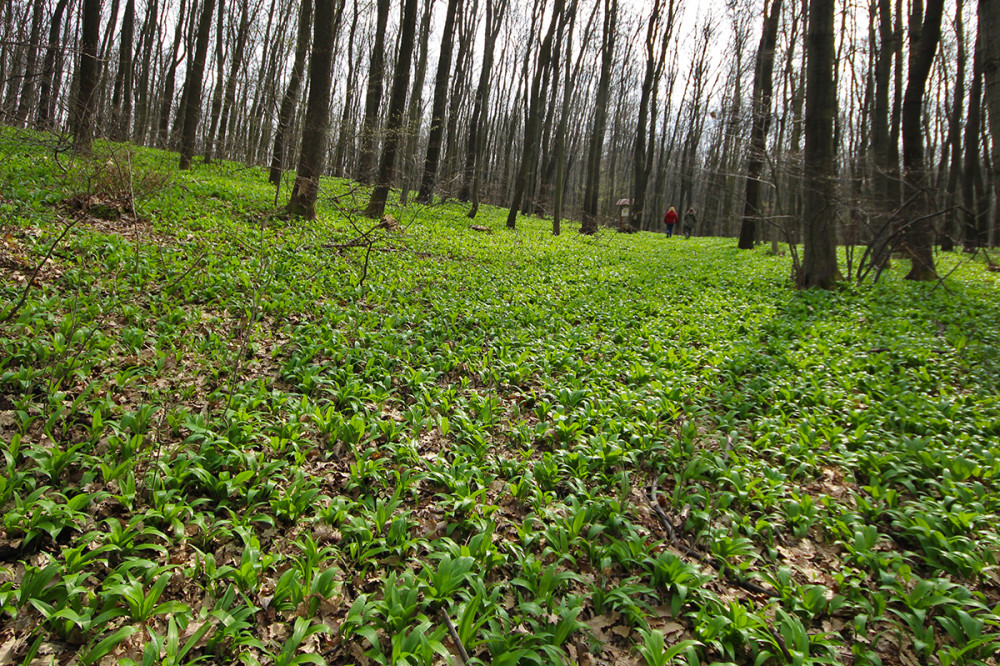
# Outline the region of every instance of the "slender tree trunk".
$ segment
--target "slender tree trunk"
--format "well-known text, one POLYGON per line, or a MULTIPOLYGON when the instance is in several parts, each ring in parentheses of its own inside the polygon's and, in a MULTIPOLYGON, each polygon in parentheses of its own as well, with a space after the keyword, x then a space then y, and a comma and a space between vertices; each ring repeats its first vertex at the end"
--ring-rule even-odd
POLYGON ((29 38, 29 42, 26 46, 26 57, 24 71, 15 119, 18 126, 23 125, 28 118, 34 97, 36 76, 35 67, 40 48, 41 30, 45 4, 42 0, 34 0, 31 25, 29 38))
POLYGON ((119 69, 116 78, 112 100, 112 107, 115 111, 111 137, 117 141, 124 141, 130 137, 133 96, 133 55, 135 12, 135 0, 127 0, 123 18, 119 54, 119 69))
MULTIPOLYGON (((333 172, 339 176, 345 176, 346 170, 347 148, 349 141, 353 147, 354 139, 351 134, 351 119, 354 106, 355 86, 348 85, 346 90, 346 94, 334 156, 333 172)), ((349 33, 347 54, 348 60, 348 70, 347 81, 354 81, 356 69, 355 64, 357 62, 353 56, 356 31, 358 22, 358 0, 353 1, 353 19, 349 33)))
POLYGON ((149 0, 137 51, 140 56, 139 66, 137 70, 136 83, 137 97, 135 107, 135 121, 133 126, 132 141, 141 144, 145 144, 149 128, 149 112, 152 90, 155 86, 154 81, 155 74, 152 67, 153 63, 153 43, 158 35, 158 22, 159 5, 158 0, 149 0))
POLYGON ((309 89, 306 112, 303 123, 302 144, 296 178, 288 205, 289 214, 315 220, 320 177, 323 173, 328 140, 333 66, 333 57, 336 29, 343 12, 345 0, 316 0, 312 56, 309 72, 309 89))
POLYGON ((81 12, 81 22, 80 55, 77 92, 74 104, 73 124, 74 148, 77 153, 90 155, 93 136, 100 69, 97 55, 100 37, 101 0, 83 0, 81 12))
POLYGON ((377 0, 377 11, 374 44, 371 57, 365 102, 365 113, 361 131, 361 150, 358 161, 356 178, 360 183, 368 184, 372 182, 372 171, 375 160, 376 137, 378 124, 378 111, 382 101, 385 55, 385 35, 389 9, 389 0, 377 0))
POLYGON ((834 0, 810 0, 809 9, 807 45, 807 76, 805 132, 805 175, 806 179, 803 264, 800 284, 805 287, 830 288, 841 276, 837 265, 836 244, 836 224, 834 118, 837 104, 837 96, 834 84, 834 0))
POLYGON ((602 49, 602 60, 595 107, 593 126, 585 169, 587 174, 585 189, 581 233, 592 234, 597 232, 598 201, 600 186, 601 164, 606 128, 610 91, 611 70, 614 59, 615 40, 617 33, 618 0, 604 0, 604 27, 602 49))
POLYGON ((970 91, 969 112, 965 128, 965 161, 964 176, 962 180, 964 231, 963 236, 964 249, 970 252, 986 244, 985 225, 981 224, 978 214, 982 188, 981 157, 979 148, 982 125, 983 52, 982 35, 985 27, 980 16, 973 59, 973 74, 970 91))
POLYGON ((207 165, 212 162, 214 144, 221 112, 223 100, 226 53, 225 48, 225 0, 218 0, 219 4, 217 15, 216 40, 216 55, 215 59, 216 79, 209 114, 209 130, 204 142, 203 161, 207 165))
POLYGON ((194 57, 185 83, 185 103, 183 111, 184 116, 182 124, 179 169, 184 170, 191 170, 195 147, 197 128, 201 113, 202 84, 215 4, 215 0, 205 0, 199 24, 194 57))
POLYGON ((251 25, 249 15, 248 0, 241 0, 241 18, 236 40, 235 51, 230 66, 230 71, 226 83, 223 99, 223 105, 221 117, 219 123, 219 133, 216 139, 214 153, 220 154, 225 152, 227 134, 232 110, 235 103, 237 81, 242 67, 247 42, 251 25))
MULTIPOLYGON (((473 105, 466 148, 466 157, 463 187, 459 194, 459 200, 469 201, 475 189, 475 183, 481 171, 479 158, 482 146, 481 136, 485 129, 486 110, 488 109, 496 41, 503 23, 508 0, 486 0, 486 13, 485 39, 482 66, 473 105)), ((469 216, 474 218, 478 209, 478 201, 474 201, 469 216)))
POLYGON ((427 151, 425 160, 423 177, 417 199, 419 203, 428 204, 432 201, 445 126, 444 117, 447 104, 452 55, 454 43, 454 31, 459 5, 459 0, 448 0, 447 11, 436 76, 427 151))
POLYGON ((943 0, 927 0, 926 13, 922 11, 922 0, 914 0, 911 11, 909 75, 902 110, 903 164, 908 197, 916 196, 915 203, 910 209, 910 217, 904 238, 904 247, 911 258, 911 269, 905 278, 913 280, 933 280, 937 278, 933 253, 933 228, 929 216, 929 201, 924 191, 925 181, 924 146, 921 125, 925 86, 940 39, 943 0))
POLYGON ((753 94, 751 140, 747 165, 744 209, 738 247, 742 249, 753 249, 757 233, 756 224, 761 212, 761 195, 760 182, 763 171, 767 136, 770 128, 771 116, 771 101, 773 89, 773 64, 782 0, 771 0, 770 11, 765 10, 765 17, 756 62, 753 94))
POLYGON ((178 66, 186 57, 186 53, 182 56, 178 56, 184 31, 185 19, 185 12, 187 5, 187 0, 181 0, 172 48, 169 54, 169 63, 165 76, 163 97, 161 101, 157 142, 160 148, 166 148, 169 143, 170 112, 172 107, 176 80, 176 71, 178 66))
MULTIPOLYGON (((989 112, 989 128, 993 146, 992 175, 993 188, 995 195, 1000 194, 1000 159, 997 154, 1000 149, 1000 38, 1000 4, 995 0, 979 0, 979 12, 980 30, 988 37, 983 37, 983 71, 984 93, 989 112)), ((1000 206, 999 202, 994 206, 1000 206)))
POLYGON ((893 178, 894 169, 893 165, 894 153, 890 146, 890 113, 889 94, 891 85, 894 50, 894 37, 892 27, 892 10, 890 0, 872 0, 877 3, 878 19, 879 47, 876 59, 871 134, 871 151, 873 155, 874 172, 872 185, 875 202, 874 229, 872 240, 872 263, 880 271, 889 262, 891 230, 889 217, 893 207, 892 189, 895 184, 893 178))
POLYGON ((312 0, 302 0, 300 11, 295 57, 288 86, 285 91, 281 104, 270 167, 269 180, 275 186, 280 184, 284 159, 285 145, 299 96, 301 81, 305 66, 306 55, 309 47, 309 39, 312 10, 312 0))
POLYGON ((405 0, 397 58, 389 104, 385 143, 381 157, 375 186, 366 211, 366 216, 377 219, 383 216, 393 178, 397 150, 401 141, 400 130, 404 127, 407 86, 408 87, 414 43, 414 35, 418 4, 418 0, 405 0))
POLYGON ((68 0, 58 0, 53 12, 45 55, 43 61, 38 110, 36 117, 36 128, 43 130, 52 129, 52 114, 53 99, 51 95, 55 70, 56 57, 59 52, 61 21, 68 4, 68 0))
MULTIPOLYGON (((950 158, 947 184, 945 188, 946 196, 945 207, 952 207, 955 203, 955 198, 962 167, 962 122, 964 110, 966 67, 966 53, 963 14, 963 2, 956 3, 955 28, 957 57, 953 98, 946 144, 950 158)), ((960 230, 954 222, 955 216, 947 212, 943 225, 941 237, 941 251, 953 251, 960 238, 960 230)))
POLYGON ((421 37, 417 49, 416 70, 409 97, 405 135, 405 145, 401 156, 402 166, 400 205, 406 205, 410 189, 419 186, 419 174, 416 167, 417 151, 420 135, 422 107, 422 95, 426 75, 430 29, 434 0, 426 0, 418 33, 421 37))
POLYGON ((528 115, 525 123, 524 144, 520 165, 515 182, 514 191, 509 210, 506 227, 510 229, 516 228, 516 222, 519 205, 527 188, 531 166, 535 159, 538 148, 542 112, 541 105, 546 97, 553 41, 565 0, 555 0, 553 7, 548 31, 540 48, 528 101, 528 115))

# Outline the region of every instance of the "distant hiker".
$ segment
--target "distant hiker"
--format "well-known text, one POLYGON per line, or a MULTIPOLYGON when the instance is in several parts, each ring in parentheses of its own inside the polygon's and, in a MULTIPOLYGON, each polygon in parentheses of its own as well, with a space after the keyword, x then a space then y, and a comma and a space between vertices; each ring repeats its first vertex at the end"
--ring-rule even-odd
POLYGON ((670 207, 664 217, 664 223, 666 227, 668 237, 672 237, 674 228, 678 221, 678 215, 674 207, 670 207))
POLYGON ((683 219, 683 230, 685 238, 688 240, 694 231, 697 224, 696 211, 694 207, 691 207, 686 213, 683 219))

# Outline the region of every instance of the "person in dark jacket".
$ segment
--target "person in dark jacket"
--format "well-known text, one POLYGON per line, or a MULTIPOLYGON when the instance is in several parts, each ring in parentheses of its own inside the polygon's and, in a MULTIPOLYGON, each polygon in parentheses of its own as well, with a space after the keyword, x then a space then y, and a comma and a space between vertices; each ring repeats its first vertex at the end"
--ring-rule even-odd
POLYGON ((670 207, 666 213, 664 219, 664 223, 667 230, 667 236, 670 237, 673 235, 673 231, 678 221, 678 215, 674 207, 670 207))
POLYGON ((683 223, 682 227, 685 238, 689 239, 695 229, 697 224, 696 211, 694 207, 691 207, 686 213, 683 219, 683 223))

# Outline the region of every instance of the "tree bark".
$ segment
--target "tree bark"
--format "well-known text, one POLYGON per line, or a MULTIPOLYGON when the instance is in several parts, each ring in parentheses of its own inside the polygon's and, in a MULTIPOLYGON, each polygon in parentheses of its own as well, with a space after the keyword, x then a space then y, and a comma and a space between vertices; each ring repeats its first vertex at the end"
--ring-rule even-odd
POLYGON ((288 205, 288 214, 312 220, 316 217, 316 205, 319 189, 319 179, 323 173, 328 140, 333 57, 336 29, 343 12, 345 0, 316 0, 312 56, 309 71, 309 89, 306 112, 303 123, 302 144, 296 178, 288 205))
POLYGON ((276 186, 280 185, 284 160, 285 146, 295 108, 297 105, 305 63, 306 55, 308 51, 312 12, 312 0, 302 0, 300 11, 295 56, 288 86, 285 91, 281 104, 270 165, 269 182, 276 186))
POLYGON ((56 58, 59 51, 61 22, 64 13, 68 5, 68 0, 58 0, 53 12, 45 55, 43 61, 38 110, 36 117, 36 128, 42 130, 52 129, 52 89, 56 58))
POLYGON ((201 101, 204 72, 215 4, 215 0, 205 0, 199 23, 194 58, 186 78, 180 152, 179 169, 184 170, 191 170, 195 147, 197 128, 201 113, 201 101))
POLYGON ((419 188, 419 175, 416 165, 417 158, 416 154, 420 136, 422 109, 422 96, 426 75, 430 29, 434 0, 425 0, 419 31, 420 41, 417 47, 416 70, 410 90, 405 131, 405 144, 400 159, 403 171, 401 181, 400 205, 406 205, 411 187, 419 188))
POLYGON ((527 187, 532 164, 537 156, 542 111, 541 107, 546 95, 550 70, 550 64, 553 41, 564 6, 564 0, 555 0, 548 30, 540 48, 530 92, 528 99, 528 114, 525 122, 524 143, 522 154, 506 224, 508 229, 515 229, 518 210, 527 187))
POLYGON ((970 252, 985 245, 987 238, 985 225, 981 224, 979 214, 983 188, 981 168, 980 141, 980 133, 982 128, 983 46, 982 32, 985 27, 980 17, 973 59, 973 73, 970 92, 969 109, 964 138, 965 159, 964 176, 962 180, 963 215, 963 245, 965 250, 970 252))
POLYGON ((237 80, 242 67, 247 42, 251 25, 247 0, 242 0, 241 15, 240 23, 236 39, 235 51, 232 59, 223 97, 223 105, 221 117, 219 123, 219 133, 215 140, 214 154, 225 153, 227 133, 230 122, 231 112, 235 102, 237 80))
POLYGON ((771 116, 771 103, 773 88, 773 66, 778 26, 780 17, 782 0, 771 0, 770 12, 766 10, 756 62, 753 94, 751 140, 746 170, 745 201, 741 228, 738 245, 739 249, 752 249, 757 235, 756 225, 761 212, 760 207, 761 194, 760 181, 763 171, 766 148, 766 139, 770 128, 771 116))
POLYGON ((995 190, 1000 191, 1000 160, 997 155, 1000 150, 1000 44, 998 38, 1000 34, 1000 7, 997 0, 979 0, 979 17, 981 34, 987 35, 982 40, 983 52, 982 56, 984 93, 989 111, 989 128, 993 146, 992 175, 995 190))
POLYGON ((165 74, 164 89, 159 114, 157 144, 162 148, 166 148, 170 142, 169 132, 170 122, 170 112, 172 107, 176 80, 176 69, 186 57, 186 53, 182 56, 178 56, 181 42, 183 38, 187 0, 181 0, 172 48, 169 55, 170 63, 165 74))
POLYGON ((615 42, 617 31, 618 0, 604 0, 604 24, 601 67, 596 99, 593 126, 586 167, 586 181, 581 229, 581 233, 591 235, 597 232, 597 223, 598 201, 600 187, 601 161, 605 137, 610 91, 611 70, 614 59, 615 42))
POLYGON ((937 279, 933 254, 933 229, 929 215, 929 201, 925 191, 924 145, 921 124, 926 80, 929 74, 940 39, 943 0, 928 0, 925 13, 922 6, 922 0, 914 0, 911 11, 909 75, 902 108, 903 163, 908 197, 916 197, 910 208, 910 219, 903 237, 904 247, 911 259, 911 268, 905 279, 928 281, 937 279))
POLYGON ((73 124, 74 148, 77 153, 90 155, 93 136, 100 68, 97 56, 100 36, 101 0, 83 0, 81 12, 81 22, 80 55, 77 93, 74 104, 73 124))
POLYGON ((427 149, 421 186, 417 198, 418 203, 428 204, 432 202, 445 126, 444 117, 448 96, 455 27, 459 5, 459 0, 448 0, 446 17, 435 81, 435 85, 427 149))
POLYGON ((119 54, 119 68, 116 78, 112 100, 112 107, 114 111, 113 125, 111 136, 115 141, 124 141, 130 137, 134 85, 133 72, 133 54, 135 15, 135 0, 127 0, 123 18, 119 54))
POLYGON ((27 119, 32 105, 35 87, 35 68, 38 54, 40 47, 41 29, 45 4, 42 0, 34 0, 32 18, 29 38, 29 42, 26 46, 26 60, 15 119, 19 126, 23 125, 27 119))
POLYGON ((841 277, 837 264, 836 245, 836 225, 834 120, 837 98, 833 74, 834 64, 834 0, 810 0, 809 7, 807 44, 805 143, 805 159, 804 254, 800 284, 804 287, 831 288, 841 277))
MULTIPOLYGON (((488 104, 495 53, 496 40, 503 25, 504 16, 509 0, 486 0, 486 14, 485 39, 482 65, 476 92, 474 96, 473 107, 466 146, 466 159, 464 172, 463 187, 459 194, 459 200, 469 201, 477 191, 477 182, 480 173, 479 158, 482 146, 481 136, 485 129, 485 117, 484 110, 488 108, 488 104)), ((474 218, 478 209, 478 196, 473 202, 468 216, 474 218)))
POLYGON ((376 138, 378 123, 378 113, 383 93, 383 87, 385 48, 385 35, 389 9, 389 0, 377 0, 377 9, 374 44, 371 56, 365 102, 365 113, 361 130, 361 149, 357 166, 356 179, 363 184, 370 184, 372 180, 372 171, 375 159, 376 138))
POLYGON ((393 178, 396 156, 401 138, 400 134, 405 118, 406 96, 411 66, 418 0, 405 0, 397 60, 389 104, 385 144, 380 160, 376 183, 366 210, 366 216, 376 219, 381 218, 384 212, 393 178))

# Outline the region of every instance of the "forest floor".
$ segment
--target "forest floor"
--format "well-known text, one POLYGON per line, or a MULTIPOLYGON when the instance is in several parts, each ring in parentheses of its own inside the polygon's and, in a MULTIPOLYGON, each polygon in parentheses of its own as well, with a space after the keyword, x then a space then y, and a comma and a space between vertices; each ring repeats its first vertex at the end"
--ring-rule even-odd
POLYGON ((2 131, 0 139, 0 663, 492 664, 841 663, 850 664, 997 663, 1000 635, 1000 280, 979 257, 938 254, 942 284, 906 283, 901 260, 876 284, 797 292, 789 257, 736 249, 734 240, 604 232, 586 238, 571 222, 554 238, 546 220, 522 218, 516 232, 504 228, 505 211, 485 206, 473 224, 460 204, 389 208, 399 227, 362 218, 366 192, 343 180, 325 182, 316 223, 284 218, 263 170, 223 161, 177 173, 170 153, 100 144, 93 160, 71 159, 39 135, 2 131))

